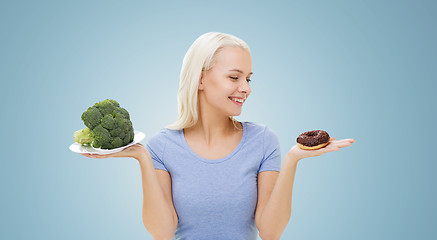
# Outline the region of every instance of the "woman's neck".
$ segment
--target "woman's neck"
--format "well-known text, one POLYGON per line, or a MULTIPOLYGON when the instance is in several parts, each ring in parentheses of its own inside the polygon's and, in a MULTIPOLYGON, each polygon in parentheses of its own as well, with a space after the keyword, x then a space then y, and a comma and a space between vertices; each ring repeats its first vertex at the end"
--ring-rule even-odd
POLYGON ((197 122, 194 126, 184 129, 184 133, 185 135, 189 134, 193 137, 203 139, 205 143, 209 146, 211 146, 218 142, 220 142, 229 137, 234 135, 237 130, 234 126, 231 120, 227 116, 220 118, 209 115, 205 116, 206 115, 199 114, 199 118, 197 122))

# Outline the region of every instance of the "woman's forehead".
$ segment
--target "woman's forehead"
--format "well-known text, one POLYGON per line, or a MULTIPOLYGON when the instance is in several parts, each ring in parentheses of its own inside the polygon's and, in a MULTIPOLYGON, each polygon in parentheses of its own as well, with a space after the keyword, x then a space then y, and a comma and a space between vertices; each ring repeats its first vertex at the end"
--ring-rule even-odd
MULTIPOLYGON (((248 51, 238 47, 225 47, 221 49, 221 51, 217 53, 215 63, 216 67, 226 71, 235 70, 239 70, 245 72, 250 72, 251 70, 251 57, 249 52, 248 51)), ((239 71, 234 71, 237 72, 239 71)))
POLYGON ((221 58, 226 58, 245 57, 250 57, 250 52, 247 50, 240 47, 230 46, 225 46, 227 47, 223 47, 217 51, 216 56, 216 57, 221 58))

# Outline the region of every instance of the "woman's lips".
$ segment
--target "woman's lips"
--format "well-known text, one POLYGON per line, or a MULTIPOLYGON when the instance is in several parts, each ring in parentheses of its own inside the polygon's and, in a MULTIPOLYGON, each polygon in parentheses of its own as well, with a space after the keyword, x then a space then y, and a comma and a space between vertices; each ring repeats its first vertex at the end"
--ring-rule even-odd
POLYGON ((239 106, 242 106, 243 104, 243 103, 232 100, 230 96, 229 98, 231 101, 239 106))

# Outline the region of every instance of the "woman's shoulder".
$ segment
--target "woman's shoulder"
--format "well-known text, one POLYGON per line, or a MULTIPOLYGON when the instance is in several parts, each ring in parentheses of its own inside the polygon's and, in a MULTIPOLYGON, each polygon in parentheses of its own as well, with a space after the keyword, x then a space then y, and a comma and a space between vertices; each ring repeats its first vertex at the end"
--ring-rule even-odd
POLYGON ((253 122, 247 121, 242 123, 245 124, 246 128, 252 132, 261 132, 265 131, 268 127, 264 124, 253 122))
POLYGON ((149 142, 156 143, 161 143, 165 142, 170 139, 174 139, 178 136, 179 132, 179 130, 174 130, 166 128, 162 128, 157 132, 150 136, 149 142))
POLYGON ((166 136, 171 135, 169 136, 173 135, 177 135, 180 131, 180 130, 171 129, 167 128, 163 128, 159 130, 157 134, 164 135, 168 135, 166 136))
POLYGON ((250 135, 258 137, 261 136, 264 138, 269 138, 276 137, 276 134, 272 131, 271 127, 270 129, 267 125, 261 123, 251 122, 244 122, 245 125, 250 135))

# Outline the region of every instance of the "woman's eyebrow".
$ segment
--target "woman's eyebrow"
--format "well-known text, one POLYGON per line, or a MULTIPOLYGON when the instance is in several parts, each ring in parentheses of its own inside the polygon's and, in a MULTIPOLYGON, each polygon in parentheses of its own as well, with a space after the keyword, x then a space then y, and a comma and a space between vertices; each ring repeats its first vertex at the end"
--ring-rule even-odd
MULTIPOLYGON (((243 74, 243 71, 238 69, 232 69, 228 71, 236 71, 242 74, 243 74)), ((247 75, 251 75, 254 73, 252 72, 251 72, 247 75)))

